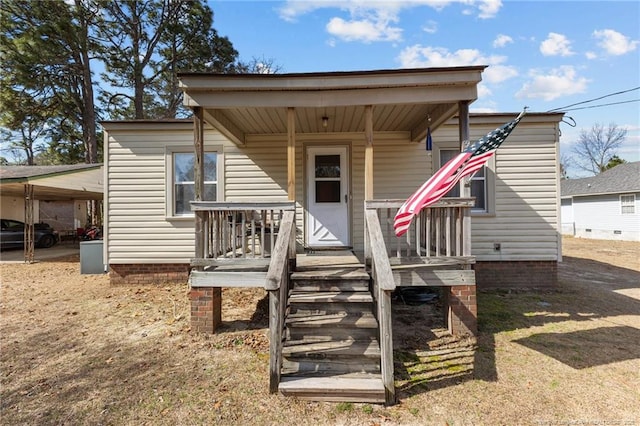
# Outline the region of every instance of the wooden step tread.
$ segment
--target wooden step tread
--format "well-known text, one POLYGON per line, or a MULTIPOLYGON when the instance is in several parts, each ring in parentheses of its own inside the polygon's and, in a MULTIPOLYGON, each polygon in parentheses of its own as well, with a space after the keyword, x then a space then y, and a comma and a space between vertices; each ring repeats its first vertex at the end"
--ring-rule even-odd
POLYGON ((378 323, 375 317, 370 313, 354 314, 350 314, 343 312, 335 312, 337 313, 319 314, 303 314, 305 315, 290 314, 286 320, 287 327, 345 327, 368 328, 378 329, 378 323))
POLYGON ((282 394, 287 395, 295 396, 302 399, 307 399, 327 401, 356 402, 385 402, 385 388, 379 375, 369 375, 370 377, 361 378, 357 377, 334 376, 308 377, 289 377, 283 376, 279 385, 279 390, 282 394))
POLYGON ((355 357, 380 358, 380 349, 377 340, 366 341, 346 340, 336 340, 338 341, 318 342, 308 342, 300 343, 300 341, 293 341, 285 342, 282 352, 284 357, 295 358, 326 359, 340 357, 355 357))
POLYGON ((369 303, 373 302, 373 298, 369 292, 332 291, 308 292, 300 292, 293 290, 289 298, 289 303, 325 303, 338 302, 361 303, 369 303))
POLYGON ((310 359, 294 359, 284 358, 282 362, 282 366, 281 373, 289 377, 306 377, 312 374, 315 376, 330 376, 350 374, 380 374, 381 370, 380 359, 368 358, 359 357, 361 358, 354 358, 320 359, 316 360, 310 359))
POLYGON ((345 268, 341 269, 330 269, 318 270, 298 271, 291 273, 291 280, 295 281, 298 280, 364 280, 368 281, 370 278, 369 274, 362 269, 348 269, 345 268))
POLYGON ((323 281, 315 280, 303 281, 302 280, 294 282, 294 292, 340 292, 344 291, 359 292, 369 292, 369 283, 364 281, 323 281))

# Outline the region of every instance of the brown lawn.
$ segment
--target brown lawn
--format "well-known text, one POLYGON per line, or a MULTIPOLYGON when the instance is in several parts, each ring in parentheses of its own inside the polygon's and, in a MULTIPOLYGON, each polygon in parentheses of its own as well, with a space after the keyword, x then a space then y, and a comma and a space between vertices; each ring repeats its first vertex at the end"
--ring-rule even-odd
MULTIPOLYGON (((197 335, 189 331, 187 285, 152 287, 111 287, 106 276, 80 275, 77 257, 33 264, 2 264, 0 302, 0 423, 9 425, 22 424, 347 424, 370 425, 405 424, 464 425, 470 424, 595 425, 640 425, 640 243, 631 243, 564 238, 564 261, 559 267, 560 284, 557 289, 540 291, 484 292, 479 295, 480 333, 477 342, 449 338, 436 319, 418 333, 396 332, 396 374, 399 404, 391 407, 362 404, 305 402, 268 393, 268 347, 263 290, 228 290, 223 293, 224 325, 216 336, 197 335)), ((403 314, 433 319, 431 305, 412 312, 398 305, 395 326, 406 330, 403 314)))

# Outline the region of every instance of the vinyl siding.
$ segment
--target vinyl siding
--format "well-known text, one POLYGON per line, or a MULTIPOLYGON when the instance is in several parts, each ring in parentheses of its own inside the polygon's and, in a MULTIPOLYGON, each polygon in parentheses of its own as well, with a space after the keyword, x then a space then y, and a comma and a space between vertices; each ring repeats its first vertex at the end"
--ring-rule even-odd
MULTIPOLYGON (((479 261, 506 260, 510 261, 527 260, 558 260, 560 256, 559 217, 559 188, 557 158, 558 127, 556 123, 540 124, 528 124, 523 120, 498 150, 495 157, 494 173, 495 179, 495 215, 473 215, 472 220, 472 252, 479 261), (496 243, 500 244, 501 251, 493 250, 496 243)), ((473 127, 472 135, 477 136, 493 130, 494 126, 473 127)))
MULTIPOLYGON (((558 260, 560 249, 558 227, 559 198, 557 175, 557 152, 558 128, 555 122, 536 124, 530 124, 523 120, 498 150, 493 165, 494 179, 488 183, 493 183, 494 200, 493 215, 472 214, 472 253, 480 261, 505 260, 558 260), (500 243, 502 249, 498 252, 494 251, 494 243, 500 243)), ((378 141, 374 139, 374 179, 375 197, 382 199, 406 198, 422 184, 439 164, 439 149, 456 149, 459 143, 457 122, 450 122, 433 133, 434 151, 426 152, 424 142, 413 144, 400 140, 378 141)), ((501 125, 493 123, 480 123, 472 121, 470 135, 473 141, 501 125)))
MULTIPOLYGON (((193 132, 190 126, 165 124, 161 130, 136 130, 132 124, 107 132, 107 257, 109 263, 187 263, 194 254, 193 219, 171 219, 166 217, 166 146, 193 147, 193 132)), ((528 123, 524 120, 500 148, 492 165, 495 178, 492 182, 495 204, 490 215, 474 215, 472 219, 472 253, 480 260, 558 260, 560 246, 558 234, 559 206, 557 164, 558 125, 556 121, 528 123), (501 243, 501 251, 494 252, 494 243, 501 243)), ((214 130, 206 130, 205 144, 224 147, 224 199, 228 201, 287 201, 287 135, 251 136, 244 147, 235 146, 214 130)), ((458 125, 452 120, 433 133, 434 152, 426 152, 424 141, 411 144, 404 133, 374 134, 374 196, 378 199, 404 199, 419 187, 432 173, 437 166, 438 148, 452 149, 458 145, 458 125)), ((362 250, 364 234, 364 135, 359 133, 343 134, 296 135, 296 158, 297 241, 301 248, 304 242, 305 214, 303 207, 306 202, 305 156, 307 147, 330 144, 349 146, 351 199, 351 237, 353 248, 362 250)), ((479 119, 471 122, 471 138, 478 138, 507 121, 497 122, 479 119)))
POLYGON ((573 208, 575 232, 576 237, 603 239, 635 241, 640 241, 640 193, 635 193, 635 214, 621 214, 620 194, 610 194, 597 196, 582 196, 573 198, 573 208))

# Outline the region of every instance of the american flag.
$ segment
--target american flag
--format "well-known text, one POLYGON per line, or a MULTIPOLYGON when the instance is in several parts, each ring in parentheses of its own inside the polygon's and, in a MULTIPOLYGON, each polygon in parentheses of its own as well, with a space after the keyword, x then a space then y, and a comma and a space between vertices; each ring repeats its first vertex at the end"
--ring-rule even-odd
POLYGON ((394 218, 394 229, 397 237, 404 235, 410 226, 414 216, 424 208, 436 202, 452 189, 463 177, 471 175, 480 169, 496 151, 516 126, 526 112, 526 109, 513 120, 494 130, 470 145, 462 152, 450 160, 423 184, 414 194, 410 196, 400 208, 394 218))

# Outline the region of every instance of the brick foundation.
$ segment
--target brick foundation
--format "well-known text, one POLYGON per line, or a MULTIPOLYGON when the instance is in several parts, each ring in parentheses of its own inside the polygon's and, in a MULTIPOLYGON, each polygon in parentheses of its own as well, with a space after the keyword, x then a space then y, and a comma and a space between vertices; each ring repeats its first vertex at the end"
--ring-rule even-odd
POLYGON ((221 288, 203 287, 192 288, 189 294, 191 309, 191 330, 198 333, 214 333, 215 329, 221 324, 221 288))
POLYGON ((180 283, 185 283, 188 281, 190 265, 186 264, 109 264, 109 277, 111 285, 132 284, 142 284, 146 285, 153 284, 180 283))
POLYGON ((557 285, 557 261, 488 261, 486 262, 477 262, 473 268, 476 274, 476 283, 479 289, 498 288, 527 288, 552 287, 557 285))
POLYGON ((466 286, 460 286, 444 287, 445 306, 448 306, 446 317, 449 331, 454 335, 459 336, 468 335, 473 336, 477 336, 477 310, 476 285, 470 285, 466 286))

